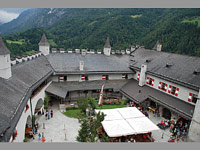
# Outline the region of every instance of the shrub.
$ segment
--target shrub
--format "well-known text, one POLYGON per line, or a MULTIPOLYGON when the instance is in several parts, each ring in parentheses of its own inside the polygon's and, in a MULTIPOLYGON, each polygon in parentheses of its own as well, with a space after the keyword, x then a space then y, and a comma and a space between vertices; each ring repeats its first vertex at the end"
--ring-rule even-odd
POLYGON ((28 142, 29 141, 27 137, 26 139, 25 137, 24 142, 28 142))
POLYGON ((104 105, 108 104, 107 103, 104 99, 103 104, 104 105))
POLYGON ((121 103, 117 102, 116 101, 116 105, 119 105, 121 103))
POLYGON ((111 105, 114 105, 114 102, 112 100, 111 105))

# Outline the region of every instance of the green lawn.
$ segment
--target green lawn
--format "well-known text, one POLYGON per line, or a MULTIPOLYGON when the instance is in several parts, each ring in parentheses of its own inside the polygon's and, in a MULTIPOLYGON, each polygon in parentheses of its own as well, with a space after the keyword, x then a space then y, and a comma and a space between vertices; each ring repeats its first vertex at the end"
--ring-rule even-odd
MULTIPOLYGON (((64 113, 65 115, 71 118, 77 118, 78 119, 83 118, 86 116, 82 114, 79 109, 74 109, 72 110, 68 110, 65 112, 64 113)), ((101 109, 108 109, 121 108, 126 107, 126 105, 125 105, 119 104, 121 105, 103 105, 101 109)), ((96 109, 100 109, 99 107, 96 109)))
POLYGON ((197 18, 187 18, 182 21, 182 23, 188 23, 195 24, 196 21, 198 23, 198 27, 200 27, 200 17, 195 17, 197 18))
POLYGON ((79 109, 76 109, 72 110, 68 110, 65 112, 64 113, 65 115, 71 118, 75 118, 79 119, 84 117, 84 116, 80 111, 79 109))
MULTIPOLYGON (((108 109, 121 108, 126 107, 126 105, 121 104, 119 105, 102 105, 102 108, 101 109, 108 109)), ((100 109, 99 107, 96 109, 100 109)))

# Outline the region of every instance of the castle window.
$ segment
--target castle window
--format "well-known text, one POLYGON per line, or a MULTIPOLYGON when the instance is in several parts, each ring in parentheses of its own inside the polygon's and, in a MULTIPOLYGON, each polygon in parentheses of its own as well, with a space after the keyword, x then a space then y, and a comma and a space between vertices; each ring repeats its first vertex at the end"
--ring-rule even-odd
POLYGON ((188 102, 192 102, 196 104, 198 97, 198 95, 191 93, 189 93, 188 102))
POLYGON ((167 84, 163 82, 159 82, 158 90, 159 89, 160 89, 166 92, 167 90, 167 84))
POLYGON ((149 77, 147 77, 146 82, 146 84, 150 84, 148 85, 154 86, 154 79, 153 79, 149 77))
POLYGON ((64 81, 67 81, 67 76, 64 76, 64 81))
POLYGON ((109 80, 109 75, 102 75, 102 80, 109 80))

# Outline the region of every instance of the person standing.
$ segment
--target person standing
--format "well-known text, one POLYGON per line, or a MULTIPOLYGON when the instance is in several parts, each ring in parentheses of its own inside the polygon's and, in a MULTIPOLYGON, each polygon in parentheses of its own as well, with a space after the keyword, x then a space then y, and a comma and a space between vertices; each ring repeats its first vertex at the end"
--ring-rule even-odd
POLYGON ((51 110, 51 118, 53 118, 53 110, 51 110))
POLYGON ((46 121, 48 118, 48 110, 45 114, 46 121))
POLYGON ((41 140, 41 135, 42 134, 38 133, 39 140, 41 140))
POLYGON ((48 114, 48 119, 50 119, 50 115, 51 116, 49 111, 48 114))

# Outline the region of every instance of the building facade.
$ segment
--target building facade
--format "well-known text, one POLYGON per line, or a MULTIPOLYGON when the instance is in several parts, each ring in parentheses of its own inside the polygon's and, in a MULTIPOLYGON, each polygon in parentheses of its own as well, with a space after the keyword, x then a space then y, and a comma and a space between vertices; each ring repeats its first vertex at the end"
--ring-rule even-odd
POLYGON ((10 59, 10 52, 5 46, 2 39, 0 39, 0 60, 4 65, 0 66, 0 117, 0 141, 5 142, 23 142, 27 131, 32 130, 32 118, 39 112, 43 111, 43 104, 45 96, 55 96, 60 102, 60 104, 76 100, 80 97, 86 97, 89 95, 98 99, 100 87, 104 84, 105 93, 104 98, 124 97, 136 103, 146 106, 154 105, 159 108, 160 115, 168 119, 182 117, 191 121, 189 135, 190 141, 200 141, 200 137, 198 132, 200 128, 199 110, 198 103, 200 83, 200 74, 198 66, 200 66, 200 58, 162 52, 161 49, 162 45, 158 42, 155 50, 148 50, 138 46, 132 46, 131 50, 127 50, 122 52, 111 52, 111 47, 108 37, 102 53, 99 49, 96 54, 93 49, 89 51, 85 49, 67 50, 62 49, 58 52, 55 48, 50 52, 50 46, 44 34, 39 44, 39 52, 28 56, 19 57, 11 61, 4 58, 5 53, 10 59), (6 67, 11 71, 8 73, 2 68, 7 65, 12 67, 6 67))

